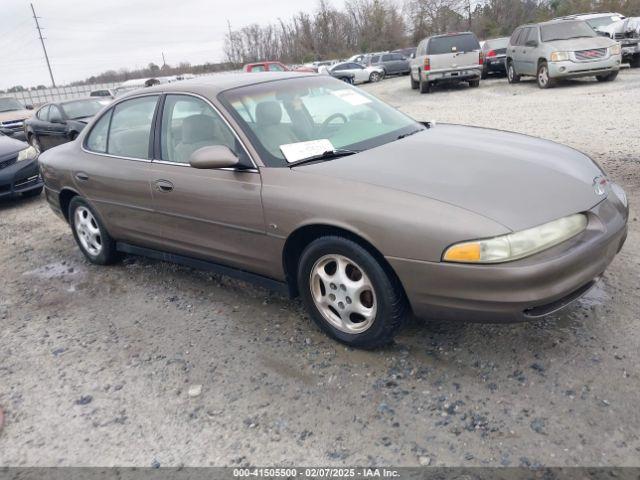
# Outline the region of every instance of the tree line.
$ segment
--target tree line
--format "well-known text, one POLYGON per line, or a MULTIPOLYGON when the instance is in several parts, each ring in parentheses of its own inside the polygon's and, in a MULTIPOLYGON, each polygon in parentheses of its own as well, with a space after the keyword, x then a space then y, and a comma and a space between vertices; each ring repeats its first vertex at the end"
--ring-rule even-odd
POLYGON ((510 35, 517 26, 526 23, 546 20, 567 14, 600 11, 614 11, 630 16, 640 16, 640 0, 405 0, 403 4, 392 0, 347 0, 343 9, 335 8, 328 0, 320 0, 314 13, 300 12, 287 19, 281 19, 265 25, 253 24, 234 29, 230 27, 225 39, 224 53, 228 63, 236 65, 262 60, 279 60, 290 63, 299 63, 336 58, 344 58, 357 53, 390 50, 417 45, 420 40, 431 35, 457 31, 472 31, 481 39, 510 35))

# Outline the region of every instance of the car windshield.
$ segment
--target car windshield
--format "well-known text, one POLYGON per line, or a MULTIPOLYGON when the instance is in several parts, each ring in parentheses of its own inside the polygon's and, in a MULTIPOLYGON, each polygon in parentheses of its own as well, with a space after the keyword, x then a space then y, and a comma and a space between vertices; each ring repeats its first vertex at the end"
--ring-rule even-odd
POLYGON ((95 115, 105 104, 103 101, 90 99, 91 100, 82 100, 74 101, 62 104, 61 106, 68 118, 73 119, 88 117, 95 115))
POLYGON ((456 52, 469 52, 480 49, 479 43, 474 34, 461 34, 459 35, 450 35, 439 37, 434 37, 429 40, 427 54, 431 55, 438 54, 442 54, 456 52))
POLYGON ((591 27, 595 29, 599 27, 610 25, 610 24, 623 19, 623 17, 616 15, 607 16, 590 19, 586 21, 591 27))
POLYGON ((268 82, 230 90, 222 93, 219 97, 241 125, 269 166, 283 166, 288 164, 280 146, 293 144, 296 149, 303 142, 320 140, 322 145, 329 145, 336 150, 363 150, 376 147, 395 140, 401 135, 413 132, 424 127, 415 121, 363 91, 332 78, 316 76, 268 82))
POLYGON ((565 40, 574 38, 589 37, 594 37, 598 35, 593 30, 585 21, 564 21, 541 26, 541 40, 544 42, 559 40, 565 40))
POLYGON ((24 106, 19 103, 18 101, 13 98, 0 98, 0 112, 23 110, 24 106))

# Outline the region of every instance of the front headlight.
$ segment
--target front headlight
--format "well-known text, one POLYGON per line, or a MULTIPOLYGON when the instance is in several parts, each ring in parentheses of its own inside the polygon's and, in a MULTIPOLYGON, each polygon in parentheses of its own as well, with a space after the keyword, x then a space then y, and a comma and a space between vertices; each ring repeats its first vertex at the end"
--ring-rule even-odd
POLYGON ((38 152, 33 146, 29 146, 29 147, 25 149, 20 151, 18 154, 17 162, 18 162, 25 160, 31 160, 37 158, 38 154, 38 152))
POLYGON ((526 257, 551 247, 571 238, 583 231, 587 225, 587 218, 585 214, 575 214, 533 228, 489 239, 465 242, 453 245, 444 252, 443 260, 449 262, 472 263, 495 263, 506 262, 526 257))
POLYGON ((551 52, 550 60, 553 62, 568 61, 569 59, 569 52, 553 52, 552 54, 551 52))
POLYGON ((620 44, 617 44, 609 48, 611 56, 612 55, 619 55, 621 52, 621 48, 620 44))

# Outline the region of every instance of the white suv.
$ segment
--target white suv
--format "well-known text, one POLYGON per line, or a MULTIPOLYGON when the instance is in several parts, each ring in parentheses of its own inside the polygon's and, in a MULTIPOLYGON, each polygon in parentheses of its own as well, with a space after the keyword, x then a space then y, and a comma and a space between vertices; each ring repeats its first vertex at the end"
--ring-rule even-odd
POLYGON ((468 82, 470 87, 479 87, 483 61, 480 47, 477 37, 471 32, 463 32, 429 37, 421 41, 417 48, 415 57, 411 62, 410 76, 412 89, 420 89, 420 93, 429 93, 434 83, 464 81, 468 82))

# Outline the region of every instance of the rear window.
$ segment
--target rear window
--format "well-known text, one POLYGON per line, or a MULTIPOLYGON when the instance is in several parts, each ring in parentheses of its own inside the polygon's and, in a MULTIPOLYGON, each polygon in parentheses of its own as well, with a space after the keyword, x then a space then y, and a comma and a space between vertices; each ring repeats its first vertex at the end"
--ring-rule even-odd
POLYGON ((479 43, 474 34, 464 34, 462 35, 453 35, 441 37, 434 37, 429 41, 427 54, 431 55, 436 54, 442 54, 454 52, 468 52, 480 49, 479 43))
POLYGON ((484 48, 485 50, 494 49, 501 49, 506 48, 509 41, 509 37, 504 37, 506 38, 502 38, 487 40, 485 44, 484 43, 484 48))

